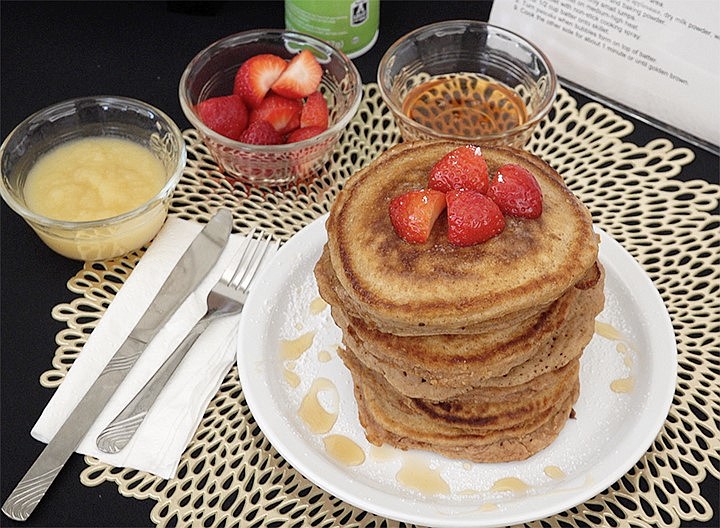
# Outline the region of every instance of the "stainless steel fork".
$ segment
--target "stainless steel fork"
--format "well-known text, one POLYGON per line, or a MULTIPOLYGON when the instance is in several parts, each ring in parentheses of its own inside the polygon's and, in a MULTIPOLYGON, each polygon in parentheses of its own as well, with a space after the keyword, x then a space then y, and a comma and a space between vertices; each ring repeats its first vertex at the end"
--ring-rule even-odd
POLYGON ((207 311, 184 339, 143 387, 111 423, 106 426, 96 439, 97 448, 106 453, 116 453, 127 445, 139 427, 159 394, 196 340, 211 323, 219 318, 237 314, 242 310, 247 296, 249 286, 270 246, 271 237, 262 235, 258 241, 253 239, 254 229, 247 237, 238 253, 242 253, 237 265, 229 267, 210 292, 207 298, 207 311))

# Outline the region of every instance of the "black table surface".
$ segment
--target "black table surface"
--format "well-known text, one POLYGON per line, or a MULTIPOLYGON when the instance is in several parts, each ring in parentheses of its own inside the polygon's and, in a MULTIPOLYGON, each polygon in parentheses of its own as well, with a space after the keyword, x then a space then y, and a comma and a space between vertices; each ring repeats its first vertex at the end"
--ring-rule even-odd
MULTIPOLYGON (((178 81, 185 66, 200 49, 226 35, 254 28, 283 28, 283 2, 19 2, 0 1, 0 135, 4 139, 21 120, 37 110, 66 99, 89 95, 119 95, 137 98, 163 109, 184 129, 191 127, 181 111, 177 95, 178 81)), ((45 445, 30 437, 30 430, 54 392, 40 385, 39 376, 50 367, 57 333, 66 326, 51 317, 52 307, 75 298, 65 284, 83 265, 50 251, 3 201, 0 213, 0 447, 0 501, 4 501, 45 445)), ((114 484, 107 483, 91 488, 81 485, 78 474, 86 467, 81 456, 73 455, 29 520, 19 524, 0 514, 0 526, 151 526, 149 512, 155 503, 122 497, 114 484)), ((410 30, 435 21, 460 18, 488 20, 492 2, 411 2, 382 0, 379 39, 371 50, 354 61, 365 82, 375 82, 379 59, 392 42, 410 30)), ((718 157, 635 120, 636 130, 627 140, 642 146, 656 137, 668 137, 674 145, 692 147, 697 159, 683 169, 680 179, 704 179, 717 182, 720 171, 718 157)), ((703 494, 715 507, 714 518, 705 523, 687 523, 682 526, 718 527, 718 481, 709 475, 702 487, 703 494)), ((587 99, 575 93, 581 103, 587 99)))

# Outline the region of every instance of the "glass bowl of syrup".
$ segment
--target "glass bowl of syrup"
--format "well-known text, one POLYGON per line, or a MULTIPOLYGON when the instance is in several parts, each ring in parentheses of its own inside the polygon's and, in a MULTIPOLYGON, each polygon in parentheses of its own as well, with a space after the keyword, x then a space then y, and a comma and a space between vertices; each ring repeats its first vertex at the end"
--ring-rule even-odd
POLYGON ((400 38, 385 53, 378 67, 378 83, 381 96, 393 115, 404 140, 449 139, 521 148, 526 144, 536 126, 550 111, 557 93, 557 77, 551 63, 541 50, 516 33, 480 21, 454 20, 424 26, 400 38))

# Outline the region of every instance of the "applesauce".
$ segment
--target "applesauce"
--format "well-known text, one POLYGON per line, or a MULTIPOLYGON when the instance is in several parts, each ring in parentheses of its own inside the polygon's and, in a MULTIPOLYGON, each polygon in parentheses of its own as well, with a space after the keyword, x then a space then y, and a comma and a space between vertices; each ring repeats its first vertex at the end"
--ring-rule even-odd
POLYGON ((34 212, 55 220, 79 222, 106 219, 126 213, 146 203, 161 190, 166 181, 166 172, 161 162, 145 147, 126 139, 111 137, 86 137, 62 144, 40 157, 29 171, 24 187, 24 195, 27 207, 34 212))
POLYGON ((36 112, 17 125, 0 145, 0 196, 37 234, 51 249, 66 257, 85 261, 110 259, 141 248, 157 234, 167 217, 172 195, 185 167, 187 155, 183 136, 176 124, 162 111, 141 101, 119 96, 89 96, 59 102, 36 112))

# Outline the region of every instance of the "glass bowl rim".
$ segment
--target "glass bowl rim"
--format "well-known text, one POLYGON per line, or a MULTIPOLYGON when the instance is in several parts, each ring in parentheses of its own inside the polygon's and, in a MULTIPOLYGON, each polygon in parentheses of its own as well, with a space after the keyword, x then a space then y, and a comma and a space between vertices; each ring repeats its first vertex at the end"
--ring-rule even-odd
POLYGON ((232 34, 217 40, 202 49, 193 57, 184 70, 180 80, 178 94, 183 112, 192 125, 204 136, 223 146, 250 153, 270 153, 277 154, 290 153, 310 147, 321 144, 340 135, 357 112, 362 99, 363 85, 359 72, 353 62, 342 52, 326 41, 304 33, 279 29, 255 29, 232 34), (355 92, 354 97, 349 103, 348 109, 335 124, 316 136, 297 142, 278 145, 256 145, 237 141, 226 137, 216 132, 205 125, 194 110, 194 106, 186 95, 186 88, 192 67, 210 52, 221 49, 228 41, 261 37, 276 37, 280 38, 285 36, 298 37, 313 45, 319 44, 329 49, 340 58, 343 64, 355 80, 355 92))
POLYGON ((493 141, 522 134, 529 129, 533 127, 546 116, 552 107, 556 98, 558 89, 558 79, 554 67, 545 53, 531 41, 515 32, 500 26, 481 21, 465 19, 457 19, 432 23, 418 28, 400 37, 386 50, 379 63, 377 73, 377 79, 378 89, 384 102, 388 105, 394 116, 400 119, 403 124, 418 131, 427 136, 438 139, 493 141), (469 27, 491 29, 521 42, 540 58, 547 70, 550 86, 537 109, 533 113, 522 125, 499 133, 483 135, 476 138, 463 137, 436 131, 406 116, 387 91, 382 80, 382 74, 388 68, 388 64, 399 47, 413 37, 431 31, 454 28, 460 29, 469 27))
POLYGON ((122 223, 130 219, 142 216, 146 211, 151 209, 171 194, 172 190, 178 183, 187 161, 187 151, 182 133, 177 125, 165 112, 146 102, 131 97, 108 95, 97 95, 80 97, 64 100, 40 109, 24 119, 9 133, 0 146, 0 157, 5 153, 9 144, 18 134, 32 123, 50 113, 65 109, 71 109, 81 103, 92 103, 98 107, 104 104, 113 105, 120 103, 154 114, 159 120, 163 121, 177 141, 180 149, 178 159, 171 175, 160 190, 151 198, 141 205, 127 212, 110 217, 95 220, 83 221, 67 221, 50 218, 34 212, 21 203, 16 197, 15 193, 6 187, 4 176, 0 175, 0 194, 7 204, 27 221, 38 226, 48 229, 59 229, 69 231, 103 228, 122 223))

